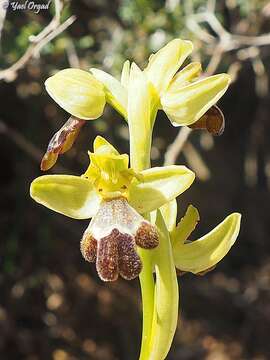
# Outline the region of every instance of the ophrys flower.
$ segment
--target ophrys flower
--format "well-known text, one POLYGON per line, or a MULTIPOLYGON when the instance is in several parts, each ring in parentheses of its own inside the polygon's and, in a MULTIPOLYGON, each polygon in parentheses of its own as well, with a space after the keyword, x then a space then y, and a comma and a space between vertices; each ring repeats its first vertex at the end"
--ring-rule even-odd
POLYGON ((140 273, 142 266, 141 260, 136 252, 136 245, 146 249, 150 249, 158 246, 158 235, 155 227, 140 215, 154 210, 174 199, 191 185, 194 179, 194 173, 184 166, 171 166, 158 168, 153 168, 136 173, 130 168, 128 154, 119 154, 117 150, 99 135, 94 142, 94 152, 90 153, 90 164, 83 176, 59 175, 45 175, 34 180, 31 185, 31 195, 34 200, 55 211, 76 219, 93 218, 83 236, 81 243, 81 248, 84 258, 91 262, 95 262, 99 276, 106 281, 116 280, 119 274, 126 279, 133 279, 140 273))

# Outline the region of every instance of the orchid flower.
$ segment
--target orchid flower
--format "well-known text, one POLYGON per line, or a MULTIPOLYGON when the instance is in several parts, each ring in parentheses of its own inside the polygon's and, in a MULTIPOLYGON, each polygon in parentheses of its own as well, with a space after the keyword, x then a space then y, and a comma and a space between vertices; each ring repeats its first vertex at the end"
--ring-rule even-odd
POLYGON ((59 155, 69 150, 73 144, 86 120, 92 120, 101 116, 106 102, 115 108, 127 122, 129 118, 128 111, 129 88, 132 94, 139 82, 145 82, 151 95, 150 104, 153 118, 148 127, 153 127, 156 113, 159 109, 163 109, 174 126, 190 126, 198 121, 217 102, 227 89, 231 78, 226 74, 213 75, 207 78, 198 79, 201 72, 201 65, 197 62, 191 63, 178 72, 179 69, 194 47, 190 41, 175 39, 170 42, 155 54, 150 56, 148 64, 143 73, 135 63, 130 64, 128 60, 124 63, 120 81, 104 71, 95 68, 91 69, 92 74, 79 69, 65 69, 60 71, 46 80, 45 87, 51 97, 65 110, 72 115, 67 122, 53 137, 50 142, 41 164, 41 170, 47 170, 55 164, 59 155))
MULTIPOLYGON (((227 89, 230 82, 230 77, 226 74, 221 74, 215 75, 205 78, 197 79, 201 73, 201 65, 197 62, 192 62, 178 72, 179 69, 186 59, 192 53, 193 44, 189 41, 178 39, 174 39, 155 54, 151 55, 147 66, 143 71, 147 80, 152 86, 152 91, 155 93, 158 109, 163 109, 174 126, 180 126, 193 124, 197 121, 220 99, 227 89)), ((141 71, 138 66, 134 63, 130 66, 129 61, 125 61, 122 71, 121 81, 119 81, 109 74, 101 70, 93 68, 90 69, 92 73, 99 81, 103 83, 106 95, 106 100, 121 114, 127 117, 128 101, 127 91, 134 79, 141 71)))
MULTIPOLYGON (((148 159, 151 146, 151 136, 149 136, 153 128, 156 116, 158 110, 162 110, 166 113, 173 126, 190 126, 200 120, 206 113, 222 96, 228 88, 230 81, 229 75, 225 74, 219 74, 204 78, 198 78, 201 72, 201 65, 197 62, 190 63, 178 72, 179 69, 186 59, 192 52, 193 46, 190 41, 178 39, 174 39, 156 53, 151 55, 147 66, 143 71, 134 63, 130 64, 128 60, 124 63, 120 81, 104 71, 94 68, 90 69, 95 78, 103 84, 107 102, 113 106, 129 123, 130 135, 130 145, 132 150, 135 146, 135 151, 131 150, 131 158, 133 152, 138 153, 138 144, 133 143, 140 141, 144 149, 140 146, 141 149, 140 154, 147 154, 148 159), (139 131, 140 137, 136 136, 139 131)), ((149 163, 145 163, 144 166, 149 167, 149 163)))
POLYGON ((92 68, 92 74, 76 69, 68 69, 61 71, 46 81, 46 88, 55 101, 73 116, 54 136, 43 159, 41 167, 48 170, 55 162, 57 155, 70 149, 84 121, 100 117, 106 102, 115 108, 128 123, 130 138, 130 167, 128 155, 119 153, 111 144, 99 136, 94 140, 94 151, 89 153, 90 164, 83 176, 59 175, 48 175, 39 177, 32 182, 30 191, 33 199, 50 209, 76 219, 92 218, 82 237, 81 244, 82 255, 87 261, 96 263, 97 272, 102 280, 113 281, 120 275, 129 281, 139 275, 141 286, 143 313, 143 327, 140 360, 164 360, 170 348, 177 325, 179 301, 177 273, 189 272, 201 275, 212 269, 228 252, 236 240, 240 229, 241 214, 233 213, 210 232, 197 240, 191 241, 190 236, 200 218, 196 208, 189 206, 185 215, 177 225, 177 196, 188 189, 194 179, 194 174, 184 166, 170 166, 151 168, 150 154, 153 128, 158 110, 164 110, 173 126, 189 126, 193 128, 204 128, 218 135, 223 129, 224 122, 218 107, 213 107, 229 87, 230 78, 226 73, 199 79, 201 64, 194 62, 178 71, 192 50, 192 42, 175 38, 155 54, 150 56, 147 67, 142 71, 135 63, 124 62, 120 81, 104 71, 92 68), (211 121, 218 115, 220 120, 218 126, 211 121))
POLYGON ((148 221, 143 218, 141 214, 154 210, 174 199, 191 185, 194 179, 194 173, 184 166, 170 166, 150 169, 135 173, 132 169, 128 168, 129 157, 125 154, 120 155, 118 151, 102 137, 98 136, 94 142, 94 153, 89 153, 90 164, 83 176, 61 175, 46 175, 39 177, 32 182, 30 192, 33 199, 50 209, 76 219, 92 219, 82 238, 81 249, 83 257, 90 262, 96 262, 97 271, 101 279, 105 281, 116 280, 119 274, 124 278, 130 280, 139 275, 142 267, 141 261, 135 250, 135 245, 145 249, 150 249, 158 246, 158 236, 156 228, 148 221))

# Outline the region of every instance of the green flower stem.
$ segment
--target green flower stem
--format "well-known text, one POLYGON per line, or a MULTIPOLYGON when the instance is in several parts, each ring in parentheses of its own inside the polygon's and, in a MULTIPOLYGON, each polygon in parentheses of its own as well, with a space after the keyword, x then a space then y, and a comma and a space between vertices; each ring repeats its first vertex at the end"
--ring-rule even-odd
MULTIPOLYGON (((143 268, 140 277, 143 313, 143 324, 140 360, 164 360, 170 348, 177 324, 178 314, 178 287, 177 280, 173 258, 169 233, 162 216, 158 210, 157 223, 160 236, 160 243, 157 249, 151 251, 149 250, 138 249, 143 264, 143 268), (156 280, 155 282, 153 272, 154 266, 156 271, 156 280)), ((141 171, 150 167, 150 157, 153 127, 158 107, 158 102, 156 102, 151 109, 144 123, 135 119, 129 119, 130 143, 130 151, 131 167, 136 171, 141 171)))
POLYGON ((142 301, 143 313, 143 321, 142 340, 141 345, 140 360, 144 360, 149 359, 152 328, 154 310, 155 288, 155 284, 153 276, 153 268, 151 254, 149 254, 149 251, 142 249, 138 249, 138 252, 141 258, 143 263, 143 267, 142 271, 140 275, 140 280, 142 301))
MULTIPOLYGON (((143 268, 140 277, 143 314, 143 325, 141 347, 140 360, 145 360, 149 359, 150 350, 150 345, 154 312, 155 284, 153 274, 152 253, 148 250, 138 249, 138 252, 141 258, 143 264, 143 268)), ((152 112, 151 120, 149 116, 147 120, 143 125, 140 121, 139 124, 134 121, 129 121, 130 143, 130 157, 131 167, 136 171, 141 171, 150 167, 150 157, 152 137, 152 132, 154 120, 157 112, 157 109, 152 112)), ((148 218, 148 213, 144 215, 148 218)))
MULTIPOLYGON (((138 252, 141 258, 143 264, 143 268, 140 277, 141 293, 142 297, 143 319, 143 323, 142 338, 140 360, 144 360, 149 359, 149 349, 154 309, 155 282, 153 276, 153 268, 151 254, 148 250, 138 249, 138 252)), ((130 137, 130 157, 131 167, 136 171, 141 171, 150 167, 151 163, 151 152, 152 134, 154 122, 157 112, 157 105, 156 109, 152 109, 151 114, 149 113, 144 122, 131 119, 128 121, 130 137)), ((148 217, 147 213, 144 217, 148 217)))
POLYGON ((173 258, 170 236, 162 215, 158 209, 157 214, 156 225, 159 232, 159 238, 160 244, 153 252, 153 263, 155 264, 156 276, 154 311, 150 349, 151 349, 150 356, 146 359, 153 360, 163 360, 167 356, 176 330, 178 317, 178 309, 179 295, 177 278, 173 258))

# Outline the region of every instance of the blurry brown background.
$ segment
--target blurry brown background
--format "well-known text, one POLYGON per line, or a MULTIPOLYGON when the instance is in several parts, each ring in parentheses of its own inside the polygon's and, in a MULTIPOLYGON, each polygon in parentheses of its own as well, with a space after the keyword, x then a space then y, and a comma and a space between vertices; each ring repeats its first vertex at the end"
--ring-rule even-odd
MULTIPOLYGON (((112 284, 104 284, 98 279, 94 268, 82 259, 79 248, 80 237, 89 222, 69 219, 45 209, 32 201, 29 196, 29 183, 40 174, 39 161, 51 136, 66 120, 68 115, 55 104, 45 91, 44 80, 57 70, 72 66, 87 69, 94 66, 119 75, 123 61, 128 58, 144 66, 149 55, 175 36, 194 40, 195 50, 193 59, 202 61, 204 69, 209 73, 227 71, 233 76, 234 82, 220 103, 226 118, 226 129, 223 136, 215 138, 204 132, 192 132, 186 145, 177 159, 177 163, 186 164, 197 173, 197 181, 179 200, 179 219, 190 202, 200 209, 201 221, 195 235, 202 235, 218 224, 229 212, 238 211, 243 214, 242 228, 239 238, 229 254, 214 270, 202 278, 187 274, 180 278, 181 311, 178 329, 168 360, 241 360, 245 359, 262 360, 270 359, 270 208, 269 201, 270 179, 270 104, 269 100, 270 28, 270 2, 261 0, 194 1, 126 0, 121 1, 99 0, 75 0, 66 2, 55 11, 53 1, 49 9, 36 14, 29 10, 0 10, 0 29, 2 24, 0 63, 0 129, 1 191, 0 290, 0 360, 32 360, 137 359, 140 345, 141 317, 139 283, 120 280, 112 284), (24 55, 36 35, 49 24, 56 15, 51 32, 63 24, 68 27, 51 41, 42 36, 43 45, 40 50, 32 49, 26 62, 22 61, 17 72, 9 67, 24 55)), ((107 107, 104 117, 85 126, 74 148, 61 158, 55 171, 79 175, 88 164, 86 152, 97 134, 104 136, 123 152, 128 152, 127 127, 116 112, 107 107)), ((171 126, 164 114, 160 113, 156 122, 152 155, 153 165, 162 165, 167 148, 177 135, 178 129, 171 126)))

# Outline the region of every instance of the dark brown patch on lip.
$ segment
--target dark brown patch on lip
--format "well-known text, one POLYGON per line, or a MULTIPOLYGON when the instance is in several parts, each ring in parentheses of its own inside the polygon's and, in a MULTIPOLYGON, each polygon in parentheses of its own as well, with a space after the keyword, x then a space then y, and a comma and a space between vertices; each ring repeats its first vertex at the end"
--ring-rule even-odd
POLYGON ((145 221, 143 222, 142 222, 136 233, 135 237, 135 241, 137 245, 145 249, 152 249, 158 246, 159 242, 158 237, 158 233, 155 227, 151 224, 145 221))
POLYGON ((97 240, 92 236, 89 233, 85 232, 81 241, 80 246, 81 252, 85 260, 89 262, 96 262, 97 252, 97 240))
POLYGON ((96 264, 97 271, 101 279, 105 281, 113 281, 117 280, 118 276, 118 238, 119 232, 117 229, 113 229, 111 233, 107 236, 102 238, 98 241, 97 255, 97 259, 96 264))
POLYGON ((84 258, 90 262, 96 262, 96 266, 99 277, 104 281, 113 281, 117 280, 119 273, 125 280, 131 280, 137 277, 140 273, 142 269, 142 262, 136 251, 136 246, 134 237, 126 233, 121 233, 118 229, 114 228, 110 234, 100 239, 96 240, 89 232, 85 232, 81 242, 81 251, 84 258))
POLYGON ((127 234, 120 233, 118 239, 119 264, 119 272, 122 277, 127 280, 131 280, 137 277, 140 273, 142 269, 142 263, 140 258, 136 252, 135 247, 135 242, 133 237, 127 234))

